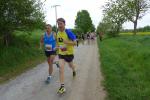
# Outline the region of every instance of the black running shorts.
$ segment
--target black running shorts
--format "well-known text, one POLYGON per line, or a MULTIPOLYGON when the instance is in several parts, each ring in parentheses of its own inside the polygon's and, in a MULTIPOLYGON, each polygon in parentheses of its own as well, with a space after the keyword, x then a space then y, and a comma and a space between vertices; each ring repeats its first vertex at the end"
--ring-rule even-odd
POLYGON ((59 55, 59 59, 63 59, 67 62, 69 63, 73 61, 74 57, 74 55, 59 55))
POLYGON ((56 51, 45 51, 45 53, 46 57, 50 57, 52 55, 56 55, 56 51))

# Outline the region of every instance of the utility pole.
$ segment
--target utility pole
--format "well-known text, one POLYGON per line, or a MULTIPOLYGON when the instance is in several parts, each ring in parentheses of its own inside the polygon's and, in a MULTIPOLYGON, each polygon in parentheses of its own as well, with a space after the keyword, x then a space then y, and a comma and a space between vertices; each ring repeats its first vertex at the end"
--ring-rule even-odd
POLYGON ((57 7, 61 5, 53 5, 52 8, 55 8, 55 12, 56 22, 56 33, 57 31, 57 7))

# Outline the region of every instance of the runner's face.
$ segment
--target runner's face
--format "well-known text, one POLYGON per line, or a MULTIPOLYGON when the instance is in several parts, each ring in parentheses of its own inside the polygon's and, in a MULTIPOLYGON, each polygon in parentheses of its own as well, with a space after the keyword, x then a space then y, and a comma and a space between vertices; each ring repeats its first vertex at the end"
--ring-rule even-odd
POLYGON ((58 27, 59 31, 64 31, 65 27, 65 23, 60 21, 56 22, 58 23, 58 27))
POLYGON ((46 26, 46 29, 47 33, 51 33, 52 29, 50 26, 46 26))

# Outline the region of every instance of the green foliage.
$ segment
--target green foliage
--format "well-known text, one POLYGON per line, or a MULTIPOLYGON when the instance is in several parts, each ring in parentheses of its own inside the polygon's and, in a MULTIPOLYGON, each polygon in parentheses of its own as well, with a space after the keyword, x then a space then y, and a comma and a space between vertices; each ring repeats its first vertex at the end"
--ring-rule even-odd
POLYGON ((75 21, 75 28, 79 29, 83 32, 81 33, 86 33, 90 31, 93 31, 94 30, 94 26, 93 26, 91 18, 87 10, 81 10, 83 11, 79 11, 77 14, 77 17, 75 21))
POLYGON ((57 32, 58 29, 57 28, 55 24, 52 28, 52 31, 57 32))
POLYGON ((137 32, 137 23, 138 25, 137 21, 140 19, 145 15, 146 11, 148 11, 148 10, 150 6, 150 1, 148 0, 120 0, 122 3, 123 4, 122 9, 124 13, 124 14, 128 21, 130 21, 134 23, 134 29, 133 33, 136 34, 137 32))
POLYGON ((113 37, 118 35, 121 29, 122 29, 122 25, 126 20, 123 14, 123 12, 121 8, 122 5, 119 1, 119 0, 115 1, 111 1, 107 2, 105 6, 104 7, 103 14, 104 12, 104 17, 102 21, 103 22, 100 22, 97 28, 97 31, 98 33, 101 32, 105 33, 110 36, 114 36, 113 37))
POLYGON ((20 74, 26 70, 36 66, 36 64, 38 64, 42 61, 43 61, 45 57, 44 56, 43 50, 40 50, 39 47, 40 36, 43 34, 43 31, 39 30, 35 30, 35 31, 30 32, 30 36, 27 32, 17 31, 14 34, 14 39, 10 46, 8 47, 0 47, 0 66, 0 83, 6 81, 19 74, 20 74))
POLYGON ((5 45, 7 45, 9 44, 11 39, 12 39, 12 33, 16 30, 23 30, 21 31, 27 30, 25 31, 30 30, 36 28, 43 28, 43 25, 46 24, 42 21, 44 21, 44 17, 42 11, 42 2, 41 4, 40 0, 1 0, 0 3, 0 14, 1 12, 0 21, 0 36, 3 37, 5 45))
POLYGON ((150 1, 148 0, 109 0, 104 7, 104 11, 103 9, 104 14, 102 22, 100 22, 97 28, 97 32, 101 32, 101 31, 105 33, 108 33, 109 36, 117 36, 120 32, 120 31, 122 28, 123 23, 127 21, 130 21, 134 23, 134 29, 133 31, 135 35, 137 31, 137 23, 138 25, 137 21, 143 17, 148 10, 150 6, 150 1))
POLYGON ((78 39, 81 38, 82 34, 83 34, 81 29, 80 29, 74 28, 76 29, 72 29, 72 31, 76 36, 78 39))
POLYGON ((136 19, 140 19, 144 16, 146 11, 148 10, 150 5, 150 1, 148 0, 118 0, 121 1, 122 4, 124 4, 122 7, 122 9, 124 13, 124 14, 127 18, 129 21, 134 22, 135 22, 136 19))
POLYGON ((72 31, 76 34, 81 34, 82 33, 82 29, 76 28, 77 29, 72 29, 72 31))
POLYGON ((146 26, 142 28, 138 28, 137 31, 140 32, 150 32, 150 26, 146 26))
POLYGON ((90 32, 95 32, 96 29, 94 25, 92 23, 92 26, 90 30, 92 31, 90 32))

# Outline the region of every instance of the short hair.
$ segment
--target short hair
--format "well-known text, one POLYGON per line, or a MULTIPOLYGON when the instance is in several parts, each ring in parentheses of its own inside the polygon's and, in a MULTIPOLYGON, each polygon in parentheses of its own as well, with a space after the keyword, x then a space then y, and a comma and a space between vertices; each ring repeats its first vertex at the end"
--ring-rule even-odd
POLYGON ((59 18, 58 17, 57 22, 59 21, 64 23, 65 25, 65 21, 64 18, 59 18))
POLYGON ((45 24, 47 25, 45 27, 49 26, 50 27, 52 28, 53 27, 49 24, 45 24))

